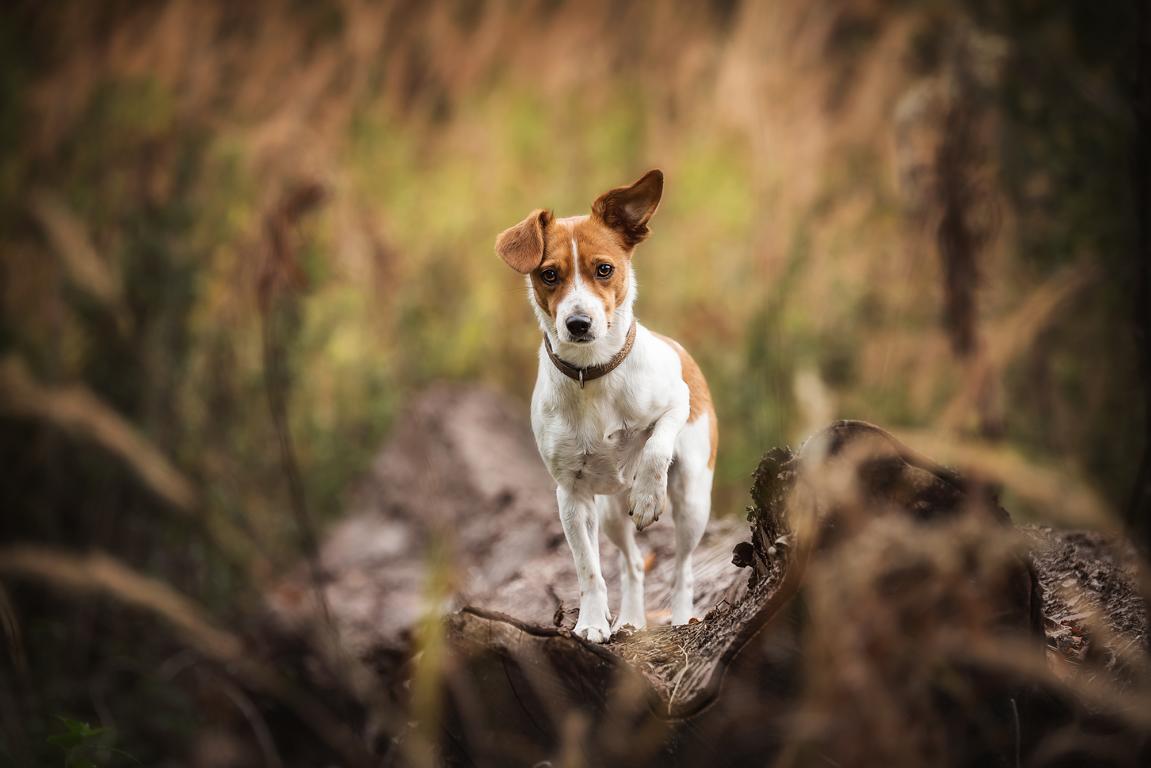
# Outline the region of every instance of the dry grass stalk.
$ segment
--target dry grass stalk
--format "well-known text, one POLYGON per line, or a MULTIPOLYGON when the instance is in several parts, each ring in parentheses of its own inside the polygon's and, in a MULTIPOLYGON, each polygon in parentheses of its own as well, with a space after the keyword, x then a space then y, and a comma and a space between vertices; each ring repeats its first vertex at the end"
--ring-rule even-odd
POLYGON ((121 310, 122 290, 119 278, 108 263, 98 254, 84 225, 66 205, 55 195, 45 190, 36 190, 30 194, 30 210, 42 227, 60 261, 74 284, 80 289, 114 311, 121 310))
POLYGON ((1042 514, 1044 519, 1067 527, 1119 532, 1118 522, 1107 504, 1094 489, 1067 469, 1044 465, 1029 459, 1013 448, 947 433, 921 430, 896 430, 897 436, 911 446, 946 465, 956 467, 974 478, 1000 485, 1026 502, 1042 514))
POLYGON ((937 419, 938 426, 946 430, 957 430, 963 426, 963 422, 974 410, 990 382, 1000 382, 1008 367, 1029 350, 1034 341, 1057 319, 1057 311, 1061 309, 1094 279, 1096 272, 1092 264, 1084 262, 1065 268, 1037 287, 1024 298, 1019 308, 1003 319, 995 322, 985 333, 981 347, 975 351, 971 364, 966 368, 964 381, 959 390, 937 419))
POLYGON ((309 727, 350 765, 368 765, 367 754, 358 737, 323 705, 284 679, 272 668, 250 654, 239 637, 216 626, 195 603, 166 584, 136 572, 114 558, 99 552, 78 556, 52 548, 32 545, 14 545, 0 549, 0 574, 36 580, 70 593, 103 595, 155 617, 167 624, 184 643, 206 658, 215 662, 245 684, 260 692, 277 698, 296 713, 303 724, 309 727))
MULTIPOLYGON (((0 410, 13 415, 38 419, 79 438, 89 440, 117 457, 156 495, 170 504, 173 509, 185 514, 197 514, 198 494, 190 482, 164 455, 155 445, 92 392, 83 386, 49 387, 35 380, 22 359, 10 356, 0 361, 0 410)), ((223 515, 204 512, 204 525, 224 553, 257 579, 270 572, 270 562, 256 547, 251 537, 223 515)))
POLYGON ((35 380, 22 360, 11 356, 0 361, 0 392, 4 410, 11 414, 40 419, 71 434, 94 442, 118 457, 158 496, 183 512, 190 512, 195 505, 197 496, 191 484, 148 439, 85 387, 78 385, 63 387, 49 387, 35 380))

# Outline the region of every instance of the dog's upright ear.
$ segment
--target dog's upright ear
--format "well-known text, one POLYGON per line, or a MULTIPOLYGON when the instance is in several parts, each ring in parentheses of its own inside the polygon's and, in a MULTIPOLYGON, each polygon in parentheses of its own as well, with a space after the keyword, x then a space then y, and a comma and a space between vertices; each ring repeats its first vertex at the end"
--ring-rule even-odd
POLYGON ((663 192, 663 173, 657 169, 648 172, 630 186, 613 189, 600 196, 592 205, 593 214, 609 227, 619 233, 627 246, 632 247, 645 239, 649 233, 647 224, 658 207, 663 192))
POLYGON ((495 248, 500 257, 512 268, 522 274, 527 274, 539 266, 544 256, 546 230, 554 216, 549 210, 537 209, 521 222, 501 233, 497 238, 495 248))

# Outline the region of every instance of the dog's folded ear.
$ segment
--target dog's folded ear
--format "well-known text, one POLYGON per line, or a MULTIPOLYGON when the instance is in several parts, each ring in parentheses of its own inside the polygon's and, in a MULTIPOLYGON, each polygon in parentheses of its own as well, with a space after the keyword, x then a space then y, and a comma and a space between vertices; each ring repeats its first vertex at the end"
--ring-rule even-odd
POLYGON ((600 196, 592 205, 593 214, 609 227, 619 233, 629 247, 638 244, 650 234, 647 224, 658 207, 663 192, 663 173, 656 169, 648 172, 630 186, 613 189, 600 196))
POLYGON ((512 268, 522 274, 527 274, 539 266, 544 256, 545 240, 545 232, 553 217, 552 212, 542 209, 537 209, 521 222, 501 233, 497 238, 495 248, 500 257, 512 268))

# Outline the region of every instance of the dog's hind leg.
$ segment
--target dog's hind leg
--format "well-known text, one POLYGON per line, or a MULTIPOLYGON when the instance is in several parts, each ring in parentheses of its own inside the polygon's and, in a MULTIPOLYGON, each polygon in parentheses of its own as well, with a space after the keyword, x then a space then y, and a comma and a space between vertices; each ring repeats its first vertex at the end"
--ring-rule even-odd
POLYGON ((642 553, 635 541, 635 528, 627 514, 628 497, 626 492, 618 495, 597 497, 597 504, 603 529, 608 538, 619 549, 621 602, 619 611, 612 627, 613 631, 628 624, 640 630, 646 626, 644 590, 644 566, 642 553))
POLYGON ((669 475, 668 493, 675 525, 675 561, 671 605, 672 623, 676 625, 689 623, 694 611, 694 580, 692 556, 704 533, 710 514, 713 471, 708 465, 709 443, 703 442, 707 440, 707 415, 685 427, 677 446, 678 455, 669 475))

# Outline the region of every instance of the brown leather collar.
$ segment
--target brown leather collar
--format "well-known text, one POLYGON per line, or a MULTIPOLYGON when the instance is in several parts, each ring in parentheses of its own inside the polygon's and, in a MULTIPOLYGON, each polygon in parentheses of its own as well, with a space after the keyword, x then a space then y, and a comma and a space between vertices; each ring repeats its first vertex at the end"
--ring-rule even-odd
POLYGON ((603 377, 612 371, 622 363, 630 353, 636 337, 637 327, 634 317, 624 344, 621 348, 610 360, 603 364, 581 368, 564 361, 554 353, 548 335, 544 336, 545 348, 551 361, 559 371, 570 378, 579 382, 581 389, 584 388, 585 382, 603 377))

